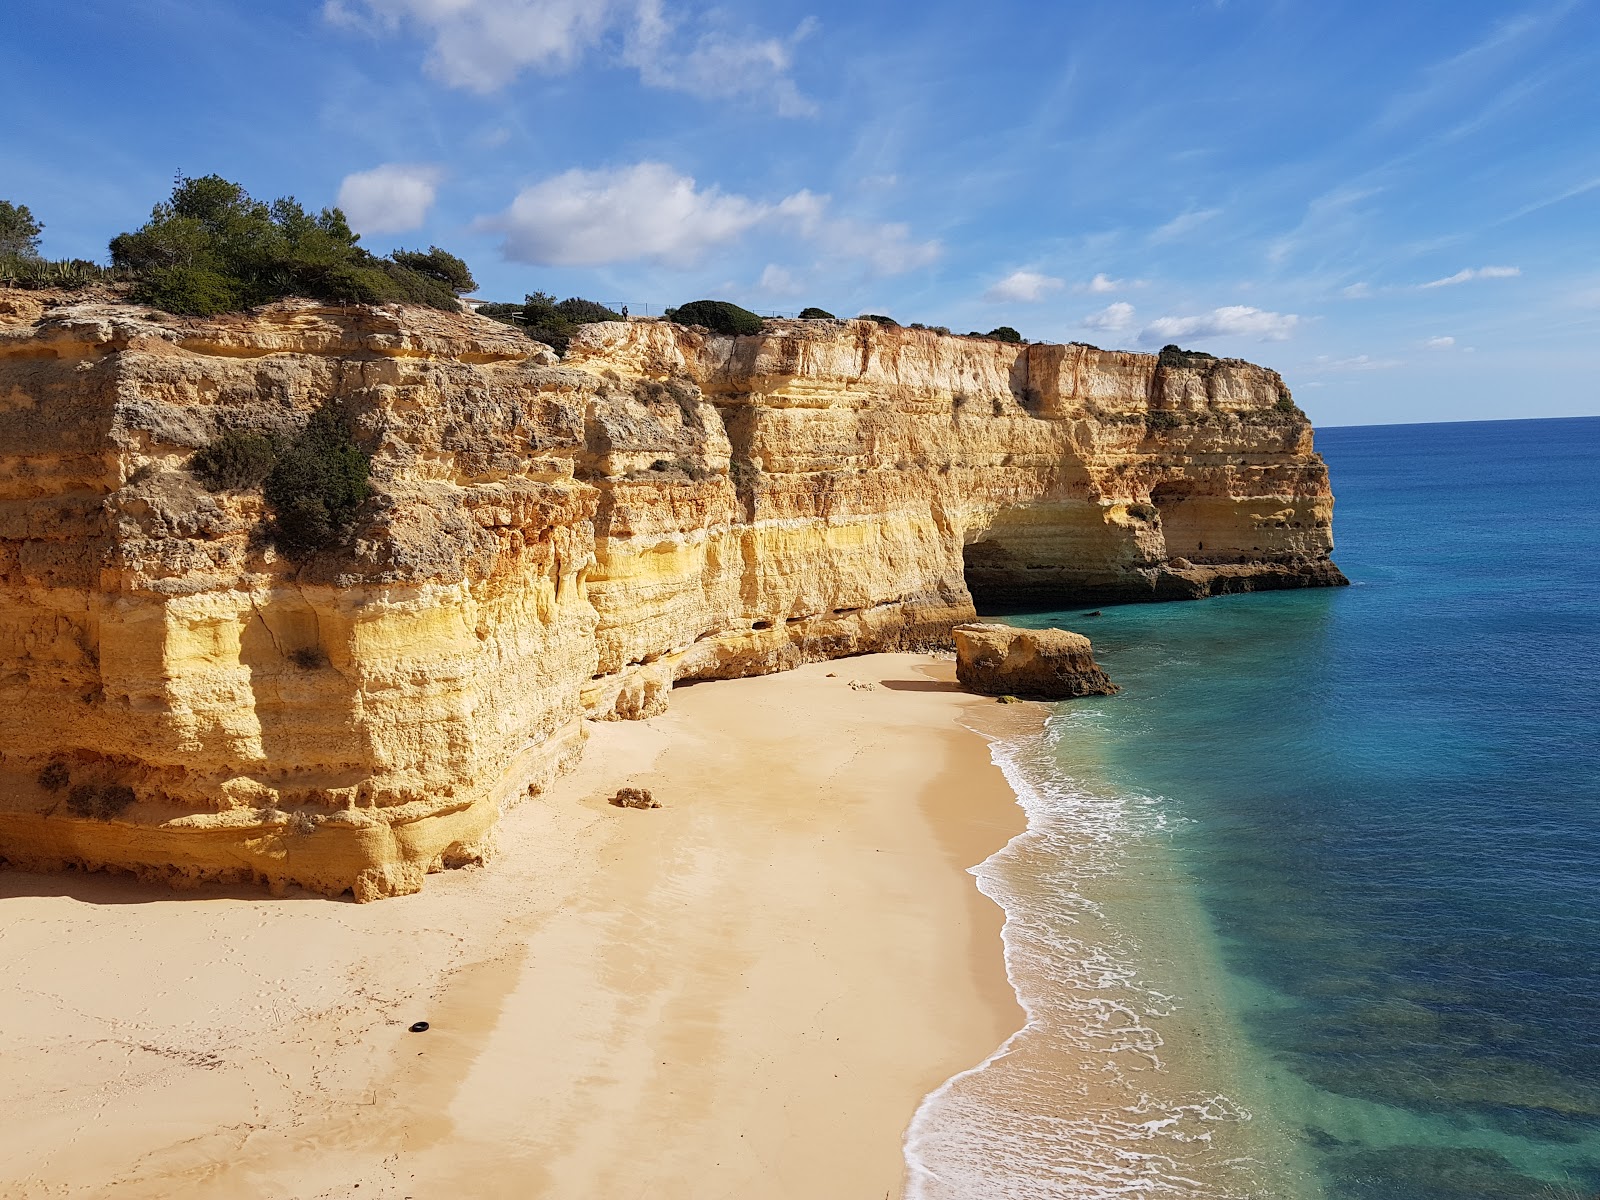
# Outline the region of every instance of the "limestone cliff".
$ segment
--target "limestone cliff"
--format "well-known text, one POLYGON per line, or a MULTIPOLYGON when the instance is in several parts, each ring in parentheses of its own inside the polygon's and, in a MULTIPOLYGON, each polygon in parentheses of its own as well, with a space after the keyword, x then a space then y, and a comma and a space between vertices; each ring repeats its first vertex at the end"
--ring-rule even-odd
POLYGON ((1234 360, 1157 358, 1076 346, 1017 346, 855 322, 771 322, 761 336, 730 338, 656 322, 588 326, 564 358, 489 320, 408 308, 280 303, 244 316, 187 321, 111 303, 43 305, 0 293, 0 859, 16 865, 109 867, 172 880, 247 879, 369 898, 417 888, 425 872, 484 858, 499 811, 572 761, 587 717, 636 717, 659 711, 673 681, 739 676, 848 653, 939 643, 980 605, 1089 603, 1343 582, 1331 560, 1331 491, 1309 429, 1275 372, 1234 360), (291 432, 326 404, 339 406, 372 459, 374 491, 352 536, 306 563, 286 562, 262 536, 259 492, 207 492, 188 467, 195 450, 229 427, 291 432))

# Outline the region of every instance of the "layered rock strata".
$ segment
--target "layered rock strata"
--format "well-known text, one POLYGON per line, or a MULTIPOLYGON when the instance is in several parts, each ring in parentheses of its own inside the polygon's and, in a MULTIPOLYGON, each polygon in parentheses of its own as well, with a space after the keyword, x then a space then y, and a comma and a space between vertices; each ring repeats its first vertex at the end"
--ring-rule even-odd
POLYGON ((1012 695, 1020 698, 1055 700, 1114 694, 1119 690, 1094 659, 1089 638, 1064 629, 1020 629, 997 624, 974 623, 954 627, 957 681, 968 691, 995 696, 1012 695))
POLYGON ((489 320, 415 309, 284 302, 241 317, 186 321, 115 303, 56 304, 0 296, 0 859, 18 866, 116 868, 171 881, 254 880, 368 898, 416 889, 427 871, 484 859, 498 813, 575 758, 587 718, 633 718, 660 711, 673 682, 739 676, 850 653, 938 644, 981 603, 1067 604, 1343 582, 1330 560, 1332 495, 1308 425, 1274 372, 1231 359, 1165 366, 1151 356, 1067 346, 1017 346, 855 322, 772 322, 761 336, 730 338, 656 322, 588 326, 564 358, 489 320), (291 433, 331 404, 371 455, 374 493, 349 537, 308 562, 287 562, 263 536, 259 491, 208 492, 189 466, 196 450, 230 427, 291 433))

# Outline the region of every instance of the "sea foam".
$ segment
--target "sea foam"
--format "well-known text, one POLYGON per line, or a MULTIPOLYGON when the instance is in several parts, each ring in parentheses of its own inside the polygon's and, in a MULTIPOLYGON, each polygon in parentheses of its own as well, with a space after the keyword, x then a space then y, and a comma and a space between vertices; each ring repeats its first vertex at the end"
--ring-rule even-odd
POLYGON ((1184 1000, 1147 976, 1140 940, 1110 910, 1126 908, 1130 873, 1159 849, 1171 819, 1159 798, 1103 794, 1063 778, 1055 757, 1059 740, 1085 721, 1057 715, 1038 733, 990 738, 992 758, 1008 779, 1027 816, 1027 829, 973 871, 980 890, 1003 908, 1006 971, 1027 1018, 1025 1025, 983 1062, 953 1077, 923 1100, 904 1140, 911 1200, 1041 1200, 1066 1197, 1240 1197, 1260 1194, 1249 1157, 1216 1145, 1218 1130, 1238 1130, 1251 1116, 1231 1097, 1186 1086, 1164 1063, 1162 1026, 1183 1009, 1184 1000))

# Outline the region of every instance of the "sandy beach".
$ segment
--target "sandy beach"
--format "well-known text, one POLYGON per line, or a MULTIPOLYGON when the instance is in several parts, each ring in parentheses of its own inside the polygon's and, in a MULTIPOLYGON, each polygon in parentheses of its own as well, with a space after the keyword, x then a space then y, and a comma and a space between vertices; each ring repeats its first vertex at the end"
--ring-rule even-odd
POLYGON ((506 815, 491 866, 433 876, 423 894, 366 905, 240 890, 179 895, 110 876, 0 874, 0 1062, 0 1196, 257 1197, 878 1197, 898 1195, 903 1184, 901 1137, 921 1097, 953 1073, 978 1062, 1023 1022, 1003 970, 999 913, 965 872, 1021 829, 1022 816, 983 739, 961 724, 978 700, 954 689, 952 662, 902 653, 844 660, 771 676, 679 688, 665 717, 596 726, 580 770, 506 815), (625 812, 605 802, 622 785, 649 787, 664 808, 625 812))

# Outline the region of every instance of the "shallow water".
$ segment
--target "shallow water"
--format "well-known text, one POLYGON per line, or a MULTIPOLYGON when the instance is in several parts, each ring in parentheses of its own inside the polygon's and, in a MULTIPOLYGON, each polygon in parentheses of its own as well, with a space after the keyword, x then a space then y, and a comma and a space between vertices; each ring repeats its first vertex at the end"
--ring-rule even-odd
POLYGON ((978 871, 980 885, 1006 907, 1008 966, 1032 1020, 999 1057, 929 1097, 907 1141, 915 1197, 1222 1196, 1470 1198, 1592 1196, 1600 1190, 1600 672, 1590 580, 1600 555, 1600 418, 1329 430, 1317 439, 1334 475, 1338 560, 1355 583, 1350 589, 1252 596, 1007 618, 1021 625, 1064 625, 1090 634, 1121 695, 1058 706, 1045 734, 1010 735, 993 743, 1029 814, 1029 831, 978 871))

